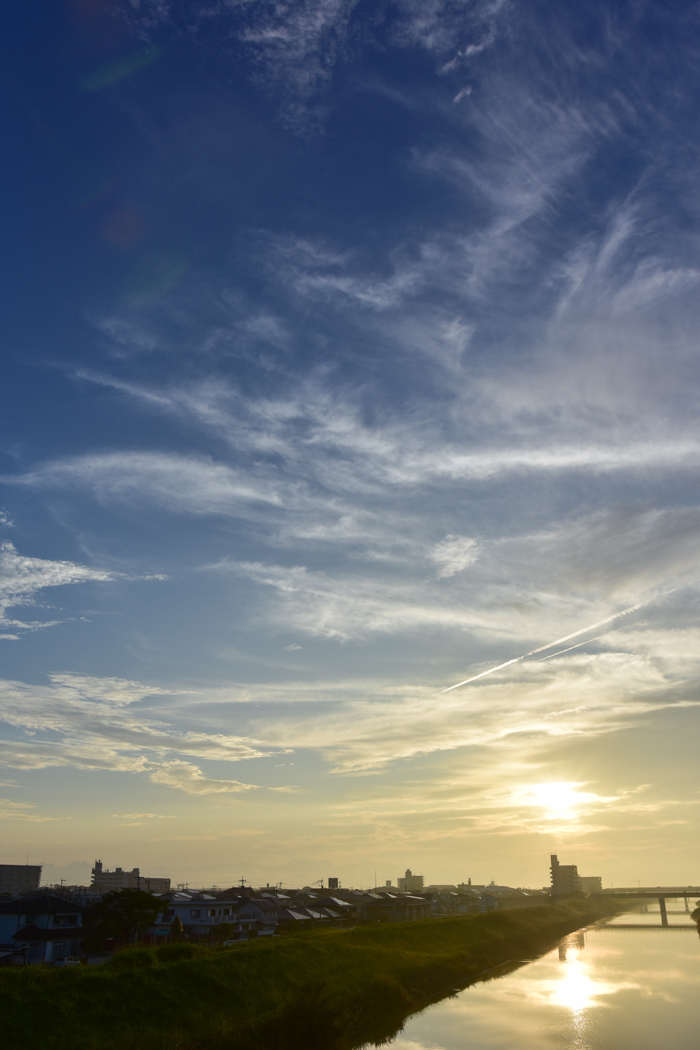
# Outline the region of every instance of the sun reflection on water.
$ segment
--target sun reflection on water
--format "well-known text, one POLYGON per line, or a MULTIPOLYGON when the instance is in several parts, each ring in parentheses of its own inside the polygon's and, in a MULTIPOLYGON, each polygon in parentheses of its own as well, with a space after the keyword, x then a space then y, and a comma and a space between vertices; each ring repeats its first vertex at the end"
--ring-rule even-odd
POLYGON ((593 1013, 606 1005, 602 997, 611 995, 631 985, 627 982, 620 983, 607 981, 593 975, 593 968, 585 956, 586 945, 584 933, 578 932, 571 935, 558 946, 560 969, 552 978, 531 982, 528 998, 547 1005, 565 1009, 569 1014, 569 1031, 570 1045, 578 1050, 587 1050, 593 1013))
POLYGON ((581 956, 585 945, 570 940, 560 945, 560 960, 565 964, 561 978, 554 982, 549 1001, 554 1005, 564 1006, 576 1014, 588 1008, 599 1005, 595 996, 601 993, 600 982, 592 979, 587 965, 581 956))

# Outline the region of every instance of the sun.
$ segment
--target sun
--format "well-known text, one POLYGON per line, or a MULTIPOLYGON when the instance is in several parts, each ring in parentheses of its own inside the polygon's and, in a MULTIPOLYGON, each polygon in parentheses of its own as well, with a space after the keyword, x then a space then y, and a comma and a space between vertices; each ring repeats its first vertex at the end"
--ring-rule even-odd
POLYGON ((519 792, 519 801, 527 805, 541 808, 550 819, 561 820, 570 820, 576 817, 579 807, 597 800, 596 794, 580 791, 581 784, 574 782, 550 782, 525 786, 519 792))

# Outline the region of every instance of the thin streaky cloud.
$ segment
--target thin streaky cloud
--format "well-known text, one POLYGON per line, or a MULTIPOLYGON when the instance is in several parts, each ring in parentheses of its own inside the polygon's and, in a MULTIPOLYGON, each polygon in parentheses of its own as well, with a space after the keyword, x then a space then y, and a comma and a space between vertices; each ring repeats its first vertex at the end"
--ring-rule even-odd
MULTIPOLYGON (((658 598, 660 596, 654 596, 648 599, 597 622, 530 651, 529 652, 449 687, 440 692, 446 693, 484 677, 504 668, 524 660, 534 655, 600 627, 639 610, 658 598)), ((672 590, 665 593, 672 593, 672 590)))

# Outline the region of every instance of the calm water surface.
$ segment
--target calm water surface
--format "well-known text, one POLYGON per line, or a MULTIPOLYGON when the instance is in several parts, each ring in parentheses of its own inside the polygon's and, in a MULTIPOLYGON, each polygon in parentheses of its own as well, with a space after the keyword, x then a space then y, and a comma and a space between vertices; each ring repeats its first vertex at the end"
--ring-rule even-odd
POLYGON ((594 927, 567 937, 556 949, 506 975, 474 986, 409 1018, 401 1034, 390 1044, 392 1050, 575 1050, 700 1050, 700 938, 684 913, 673 914, 678 906, 670 904, 669 923, 688 925, 689 929, 658 929, 658 906, 644 914, 629 913, 602 927, 594 927), (619 928, 628 923, 646 923, 654 929, 631 929, 619 928))

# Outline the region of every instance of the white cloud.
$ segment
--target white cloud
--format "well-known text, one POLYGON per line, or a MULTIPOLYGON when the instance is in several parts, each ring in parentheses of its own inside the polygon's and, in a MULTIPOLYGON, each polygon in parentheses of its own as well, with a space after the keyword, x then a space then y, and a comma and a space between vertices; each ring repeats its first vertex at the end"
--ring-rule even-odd
POLYGON ((279 625, 289 627, 323 637, 344 640, 362 637, 379 632, 396 632, 424 626, 462 628, 477 625, 479 618, 474 610, 439 594, 426 593, 422 584, 365 574, 344 575, 310 571, 304 566, 288 567, 256 563, 226 561, 206 567, 211 571, 244 575, 263 585, 274 589, 278 599, 266 614, 279 625))
POLYGON ((0 798, 0 820, 6 820, 21 821, 33 823, 40 823, 51 822, 61 819, 57 817, 46 817, 29 812, 35 808, 34 804, 13 801, 13 800, 0 798))
POLYGON ((476 540, 469 537, 448 535, 443 541, 435 546, 431 552, 431 558, 439 567, 438 578, 447 578, 465 570, 477 560, 479 553, 479 546, 476 540))
POLYGON ((11 606, 30 603, 35 593, 44 588, 91 581, 108 581, 118 578, 119 574, 66 562, 27 557, 20 555, 12 543, 7 541, 0 545, 0 607, 4 610, 11 606))
POLYGON ((132 819, 136 820, 143 819, 177 819, 176 815, 167 815, 156 813, 127 813, 125 814, 111 814, 112 818, 125 819, 132 819))
MULTIPOLYGON (((368 682, 355 684, 356 699, 337 705, 316 719, 286 716, 266 726, 267 740, 282 746, 320 750, 338 769, 345 772, 373 770, 416 755, 470 748, 472 754, 490 754, 490 762, 499 764, 515 757, 532 758, 553 741, 607 734, 647 720, 656 712, 673 707, 698 706, 698 701, 685 699, 683 674, 697 674, 697 658, 688 660, 682 670, 656 646, 647 653, 616 651, 570 654, 542 664, 521 664, 516 671, 499 675, 491 684, 477 684, 444 696, 413 686, 386 687, 383 694, 368 682)), ((685 632, 685 645, 693 644, 697 631, 685 632)), ((256 700, 263 700, 265 689, 256 690, 256 700)))
MULTIPOLYGON (((120 578, 123 574, 100 570, 64 561, 54 561, 23 556, 19 554, 13 544, 7 541, 0 545, 0 624, 22 630, 35 630, 54 625, 60 621, 25 621, 7 618, 6 611, 12 607, 37 605, 36 595, 45 588, 96 581, 101 582, 111 581, 120 578)), ((12 634, 0 636, 9 640, 17 640, 19 636, 12 634)))
MULTIPOLYGON (((56 625, 60 620, 29 621, 7 618, 6 613, 8 609, 18 606, 38 606, 42 604, 36 596, 46 588, 93 582, 109 582, 117 580, 135 578, 123 573, 98 569, 65 561, 54 561, 20 555, 11 542, 5 542, 0 545, 0 625, 18 630, 33 631, 56 625)), ((0 639, 19 640, 20 636, 15 634, 0 634, 0 639)), ((166 579, 164 575, 146 575, 142 579, 166 579)))
POLYGON ((149 695, 168 694, 168 690, 117 679, 100 679, 61 674, 50 677, 51 685, 43 686, 0 680, 0 721, 16 730, 13 739, 0 739, 0 762, 10 768, 33 769, 61 766, 139 773, 168 764, 167 759, 179 762, 184 755, 230 762, 266 755, 267 751, 258 747, 252 739, 232 734, 200 732, 173 726, 176 716, 152 718, 144 710, 134 711, 133 706, 149 695))
POLYGON ((191 763, 180 761, 171 761, 155 767, 150 767, 150 778, 153 783, 165 785, 193 795, 204 795, 220 793, 241 793, 254 789, 256 785, 247 784, 234 780, 220 780, 206 778, 200 769, 191 763))
POLYGON ((228 466, 213 462, 210 458, 153 453, 107 453, 90 455, 56 462, 27 476, 25 480, 28 485, 55 486, 83 485, 92 489, 98 499, 105 503, 132 501, 136 503, 158 503, 175 511, 200 514, 231 513, 239 504, 252 502, 279 503, 279 497, 269 482, 257 482, 249 476, 228 466))
POLYGON ((300 239, 268 236, 264 242, 269 254, 268 265, 275 275, 291 286, 300 296, 336 302, 341 308, 347 304, 382 311, 397 306, 419 290, 424 281, 425 264, 421 260, 411 261, 397 253, 392 265, 392 273, 388 278, 366 272, 361 259, 355 258, 349 253, 336 252, 323 243, 300 239))
MULTIPOLYGON (((196 37, 199 26, 216 19, 222 21, 221 40, 228 41, 232 35, 243 45, 256 64, 255 81, 275 97, 284 122, 295 130, 307 131, 317 123, 322 114, 319 96, 328 84, 347 30, 347 25, 357 0, 303 0, 276 2, 272 0, 211 0, 206 5, 191 3, 185 5, 187 31, 196 37)), ((140 34, 149 35, 159 26, 172 23, 180 33, 182 28, 168 3, 163 0, 142 0, 125 16, 140 34)))

